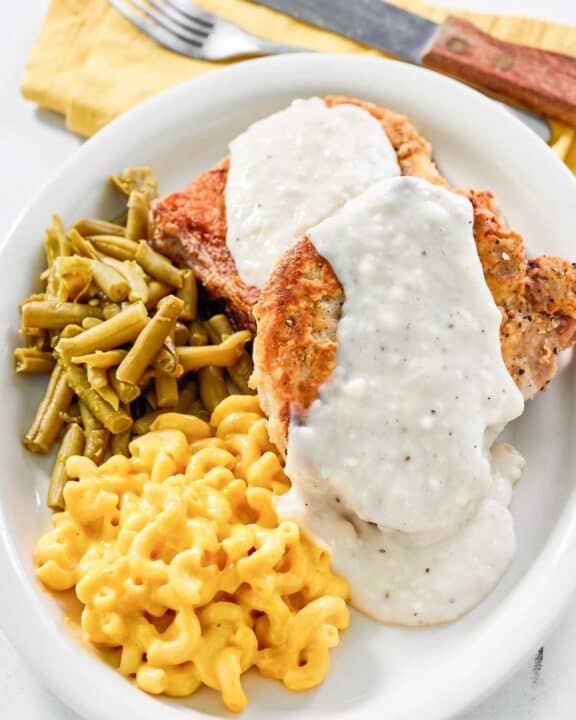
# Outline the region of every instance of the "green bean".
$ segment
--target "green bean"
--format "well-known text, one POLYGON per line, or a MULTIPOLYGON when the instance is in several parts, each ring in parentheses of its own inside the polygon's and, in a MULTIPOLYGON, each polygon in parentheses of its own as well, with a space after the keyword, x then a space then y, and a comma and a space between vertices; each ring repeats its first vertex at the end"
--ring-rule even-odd
POLYGON ((118 176, 113 174, 109 178, 110 182, 122 193, 126 196, 129 196, 131 192, 135 190, 146 193, 150 196, 155 196, 157 192, 157 179, 155 173, 148 167, 135 167, 126 169, 118 176))
POLYGON ((119 261, 134 260, 137 249, 137 243, 126 238, 113 235, 95 235, 86 237, 98 251, 103 254, 119 260, 119 261))
POLYGON ((82 321, 81 326, 83 330, 89 329, 93 327, 95 327, 103 322, 104 321, 98 318, 94 318, 88 317, 90 318, 84 318, 82 321))
MULTIPOLYGON (((249 353, 243 349, 238 358, 234 364, 226 368, 228 374, 240 392, 244 394, 253 394, 256 392, 248 386, 249 380, 253 372, 253 363, 249 353)), ((222 314, 218 314, 208 319, 205 324, 211 341, 214 343, 219 343, 223 340, 232 335, 234 331, 230 322, 226 316, 222 314)))
POLYGON ((190 324, 190 336, 189 341, 190 345, 194 347, 203 346, 207 345, 209 340, 207 330, 203 323, 199 320, 193 320, 190 324))
POLYGON ((149 288, 146 282, 146 277, 140 265, 134 261, 121 261, 111 257, 102 256, 102 262, 114 268, 120 275, 124 277, 129 286, 128 299, 133 302, 140 300, 145 303, 149 303, 149 288))
POLYGON ((85 441, 84 455, 89 458, 98 465, 104 461, 108 447, 110 438, 110 434, 93 415, 84 403, 80 403, 80 413, 84 427, 85 441))
POLYGON ((180 377, 183 373, 183 369, 179 363, 175 344, 173 339, 169 334, 164 341, 163 346, 153 360, 153 365, 161 374, 170 375, 176 377, 180 377))
POLYGON ((86 330, 75 337, 60 340, 56 349, 65 356, 76 356, 94 352, 99 349, 103 351, 116 348, 135 339, 148 322, 148 316, 144 305, 140 302, 128 306, 123 310, 96 327, 86 330))
POLYGON ((219 403, 229 395, 223 371, 220 367, 212 366, 200 368, 198 375, 200 388, 200 397, 203 405, 206 410, 211 413, 219 403))
MULTIPOLYGON (((149 389, 145 394, 145 399, 148 404, 153 410, 157 410, 158 408, 156 393, 154 389, 149 389)), ((155 375, 154 378, 155 380, 155 375)))
POLYGON ((197 385, 195 379, 191 378, 183 384, 179 391, 178 403, 176 407, 176 411, 182 413, 187 412, 192 404, 196 400, 197 394, 197 385))
POLYGON ((97 259, 98 253, 89 241, 79 233, 76 229, 72 228, 69 234, 70 241, 72 248, 77 255, 91 259, 97 259))
POLYGON ((108 384, 96 389, 96 391, 100 397, 112 407, 116 412, 120 407, 120 400, 118 395, 111 385, 108 384))
POLYGON ((89 290, 92 280, 92 272, 89 259, 87 258, 75 256, 62 256, 55 259, 52 272, 54 276, 54 288, 60 301, 76 301, 89 290))
POLYGON ((33 348, 18 348, 14 350, 14 355, 16 363, 16 372, 24 374, 37 374, 50 373, 54 368, 55 364, 55 360, 52 353, 43 351, 33 348))
POLYGON ((187 372, 210 365, 227 367, 235 363, 242 353, 245 343, 251 338, 251 334, 247 331, 239 331, 226 338, 218 345, 210 346, 212 345, 193 347, 177 347, 179 361, 185 372, 187 372))
POLYGON ((195 401, 188 410, 188 414, 195 416, 205 421, 205 422, 209 422, 210 418, 210 413, 202 405, 199 401, 195 401))
POLYGON ((227 337, 233 334, 234 330, 227 316, 223 314, 212 315, 205 323, 206 329, 211 342, 215 344, 219 343, 227 337))
POLYGON ((145 240, 140 240, 136 256, 136 260, 150 276, 175 288, 183 288, 183 280, 182 273, 168 259, 151 248, 145 240))
POLYGON ((196 278, 192 270, 188 269, 181 272, 183 286, 175 293, 184 301, 184 306, 180 316, 182 320, 189 321, 194 320, 197 314, 198 292, 196 278))
POLYGON ((64 498, 64 488, 66 484, 70 479, 66 472, 66 463, 69 457, 76 455, 83 455, 85 443, 84 433, 77 423, 72 423, 68 427, 65 433, 60 447, 57 456, 51 476, 47 499, 48 508, 57 509, 64 509, 65 505, 64 498))
POLYGON ((131 240, 138 241, 148 237, 148 215, 150 198, 144 193, 134 190, 130 194, 127 204, 128 212, 126 226, 126 237, 131 240))
POLYGON ((135 420, 133 427, 133 433, 138 436, 143 435, 149 432, 152 424, 157 417, 162 414, 162 410, 158 410, 153 412, 148 413, 135 420))
POLYGON ((53 222, 53 231, 57 241, 57 256, 67 256, 72 254, 70 241, 66 233, 62 223, 58 215, 54 214, 52 218, 53 222))
POLYGON ((50 351, 50 337, 48 331, 45 331, 37 329, 30 329, 25 335, 28 348, 31 348, 41 352, 50 351))
POLYGON ((178 404, 179 397, 178 390, 178 385, 176 379, 170 376, 158 375, 155 378, 155 391, 158 407, 163 409, 168 408, 175 408, 178 404))
POLYGON ((175 326, 174 333, 174 339, 175 345, 186 345, 189 340, 189 336, 190 332, 187 326, 180 322, 177 322, 175 326))
POLYGON ((173 330, 183 304, 181 300, 173 296, 168 296, 159 303, 157 312, 135 340, 133 345, 117 369, 117 376, 121 381, 137 384, 143 372, 163 346, 164 341, 173 330))
POLYGON ((125 236, 125 229, 123 226, 102 220, 90 218, 81 218, 74 223, 73 228, 77 230, 83 236, 106 235, 125 236))
POLYGON ((60 329, 71 323, 80 323, 85 317, 102 317, 102 310, 88 305, 47 300, 26 302, 22 307, 22 325, 24 329, 31 328, 49 329, 53 330, 60 329))
POLYGON ((124 382, 118 379, 117 374, 117 369, 112 369, 108 375, 110 384, 117 394, 121 402, 127 405, 141 395, 141 390, 139 386, 135 384, 124 382))
POLYGON ((94 390, 98 390, 108 385, 108 378, 106 370, 104 369, 88 365, 85 369, 87 378, 90 385, 94 390))
POLYGON ((132 431, 130 430, 111 436, 110 451, 112 455, 123 455, 129 458, 129 445, 132 435, 132 431))
POLYGON ((118 365, 125 356, 127 352, 126 350, 110 350, 108 351, 95 351, 97 352, 72 357, 71 360, 74 364, 84 364, 99 368, 109 369, 118 365))
POLYGON ((148 297, 147 306, 151 308, 155 307, 161 299, 173 292, 173 286, 156 280, 152 280, 147 284, 148 292, 148 297))
POLYGON ((95 417, 100 421, 103 426, 113 434, 116 434, 128 430, 132 424, 132 418, 125 410, 121 409, 115 410, 113 406, 102 398, 90 385, 87 378, 84 369, 79 366, 70 364, 66 364, 65 369, 66 378, 70 386, 83 403, 87 406, 95 417))
POLYGON ((122 310, 119 304, 113 303, 105 303, 103 307, 103 316, 105 320, 107 320, 116 315, 122 310))
POLYGON ((68 384, 63 367, 58 363, 51 374, 46 392, 37 410, 34 420, 23 441, 26 448, 32 452, 44 454, 49 452, 63 424, 62 414, 67 412, 73 399, 74 393, 68 384))
POLYGON ((129 297, 130 286, 125 277, 107 264, 98 260, 93 260, 91 266, 93 278, 95 283, 106 296, 113 302, 120 302, 129 297))
POLYGON ((127 218, 127 212, 128 211, 124 210, 117 216, 113 218, 111 222, 115 224, 116 225, 123 226, 125 229, 127 218))
POLYGON ((77 324, 70 324, 63 328, 59 335, 60 338, 70 338, 74 337, 83 332, 83 328, 77 324))

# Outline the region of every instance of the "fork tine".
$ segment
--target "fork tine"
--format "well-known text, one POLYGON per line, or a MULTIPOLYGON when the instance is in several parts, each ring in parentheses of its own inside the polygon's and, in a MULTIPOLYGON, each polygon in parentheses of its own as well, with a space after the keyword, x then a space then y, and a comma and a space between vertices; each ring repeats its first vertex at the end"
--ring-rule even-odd
POLYGON ((138 28, 145 34, 163 46, 174 52, 190 57, 197 58, 202 57, 201 49, 202 45, 200 41, 183 40, 173 35, 154 23, 147 20, 140 15, 129 8, 120 0, 108 0, 109 4, 126 19, 138 28))
POLYGON ((207 27, 211 27, 221 19, 215 15, 198 7, 187 0, 166 0, 166 4, 172 7, 176 11, 190 19, 207 27))
POLYGON ((191 42, 198 42, 200 46, 202 41, 208 37, 209 31, 196 29, 188 29, 176 23, 168 17, 157 11, 149 5, 145 4, 139 0, 129 0, 130 4, 138 9, 151 19, 166 30, 183 40, 191 42), (202 40, 198 40, 200 37, 202 40))
POLYGON ((211 29, 203 23, 199 23, 193 24, 191 20, 186 16, 178 12, 165 2, 159 2, 159 0, 146 0, 146 2, 177 25, 203 38, 207 38, 211 29))

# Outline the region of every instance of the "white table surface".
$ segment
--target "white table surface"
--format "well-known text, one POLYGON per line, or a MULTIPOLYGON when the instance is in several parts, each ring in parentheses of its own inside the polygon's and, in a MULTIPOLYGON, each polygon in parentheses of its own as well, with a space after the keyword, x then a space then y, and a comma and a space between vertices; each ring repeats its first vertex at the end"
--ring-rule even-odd
MULTIPOLYGON (((21 99, 18 89, 27 55, 48 4, 48 0, 20 0, 13 2, 3 0, 0 4, 0 27, 4 29, 0 57, 0 155, 4 169, 0 197, 0 234, 5 235, 21 208, 57 167, 66 158, 80 145, 81 139, 67 132, 60 117, 38 109, 21 99)), ((571 720, 576 717, 576 607, 563 621, 542 649, 534 647, 534 657, 499 691, 468 716, 464 720, 571 720)), ((0 720, 81 720, 42 686, 0 629, 0 720)), ((442 4, 496 12, 522 14, 576 24, 576 0, 440 0, 442 4)))

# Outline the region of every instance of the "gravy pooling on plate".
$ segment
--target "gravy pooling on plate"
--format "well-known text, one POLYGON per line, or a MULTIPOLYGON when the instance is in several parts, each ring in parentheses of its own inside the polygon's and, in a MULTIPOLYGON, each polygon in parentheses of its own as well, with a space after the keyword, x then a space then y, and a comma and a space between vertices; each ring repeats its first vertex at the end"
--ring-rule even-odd
POLYGON ((279 256, 303 235, 309 228, 323 220, 378 180, 394 177, 400 174, 395 152, 380 123, 366 111, 352 105, 342 105, 329 109, 320 97, 306 100, 296 100, 287 108, 253 124, 230 144, 230 166, 226 187, 227 245, 235 261, 240 277, 246 282, 261 289, 279 256))
POLYGON ((382 621, 423 624, 450 621, 478 603, 501 577, 514 553, 514 532, 505 489, 521 462, 512 450, 495 454, 491 468, 490 448, 504 425, 522 413, 523 399, 502 361, 499 336, 500 315, 484 279, 472 232, 472 207, 465 198, 416 178, 399 178, 378 183, 308 233, 317 251, 329 261, 344 288, 345 300, 337 331, 338 345, 336 369, 310 408, 303 424, 290 423, 286 468, 294 487, 279 503, 280 514, 295 518, 331 550, 335 568, 350 580, 354 605, 382 621))

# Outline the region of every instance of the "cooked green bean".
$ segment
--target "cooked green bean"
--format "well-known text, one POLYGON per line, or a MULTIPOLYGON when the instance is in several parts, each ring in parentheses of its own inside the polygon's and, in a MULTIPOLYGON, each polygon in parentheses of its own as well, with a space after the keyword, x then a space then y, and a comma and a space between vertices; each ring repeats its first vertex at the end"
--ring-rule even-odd
POLYGON ((111 385, 108 384, 104 386, 97 389, 96 391, 100 397, 110 405, 115 411, 119 409, 120 405, 120 400, 118 395, 111 385))
POLYGON ((87 365, 85 368, 87 378, 90 385, 93 389, 98 390, 108 385, 108 378, 107 373, 105 369, 99 368, 93 366, 87 365))
POLYGON ((205 422, 209 422, 210 418, 210 413, 204 408, 199 400, 193 403, 189 409, 188 414, 195 416, 205 421, 205 422))
POLYGON ((149 389, 145 394, 145 399, 148 404, 153 410, 157 410, 158 408, 156 393, 154 389, 149 389))
POLYGON ((194 370, 210 365, 228 367, 236 362, 240 356, 245 344, 250 340, 251 336, 250 332, 246 331, 238 331, 225 339, 218 345, 211 346, 211 345, 195 347, 178 347, 177 350, 180 363, 183 367, 185 373, 194 370))
POLYGON ((157 179, 155 173, 148 167, 143 166, 125 169, 120 175, 113 175, 109 176, 110 182, 121 192, 128 197, 133 190, 146 193, 150 196, 155 196, 157 192, 157 179))
POLYGON ((89 259, 84 257, 72 256, 61 256, 55 259, 52 271, 54 278, 54 289, 57 294, 59 300, 76 302, 81 296, 88 292, 92 281, 92 272, 89 259))
POLYGON ((99 260, 92 260, 91 266, 93 279, 95 283, 106 296, 113 302, 120 302, 128 298, 130 290, 130 286, 125 277, 112 267, 105 263, 99 260))
POLYGON ((197 314, 198 292, 196 278, 192 270, 188 269, 181 272, 183 286, 175 293, 184 301, 184 306, 180 316, 181 320, 189 321, 194 320, 197 314))
POLYGON ((173 292, 174 288, 173 286, 156 280, 152 280, 147 284, 148 296, 147 306, 154 309, 160 300, 173 292))
POLYGON ((74 394, 67 381, 63 367, 58 363, 51 374, 46 392, 37 410, 34 420, 23 441, 26 448, 32 452, 44 454, 49 452, 63 424, 62 414, 67 412, 71 404, 74 394))
POLYGON ((186 413, 197 398, 197 385, 195 379, 191 378, 186 380, 179 391, 178 403, 176 407, 176 411, 182 413, 186 413))
POLYGON ((141 390, 139 386, 135 384, 124 382, 118 379, 117 374, 117 370, 113 369, 108 374, 110 384, 117 394, 123 404, 128 404, 137 398, 141 394, 141 390))
POLYGON ((120 275, 124 277, 129 286, 128 299, 132 302, 140 300, 145 303, 149 303, 149 289, 144 272, 138 263, 134 261, 121 261, 111 257, 102 256, 101 261, 115 269, 120 275))
POLYGON ((168 259, 151 248, 145 240, 140 240, 136 256, 136 260, 150 276, 175 288, 183 288, 183 280, 182 273, 168 259))
POLYGON ((127 205, 126 237, 131 240, 137 241, 148 238, 148 215, 150 203, 150 199, 146 193, 133 190, 130 194, 127 205))
POLYGON ((16 372, 24 374, 38 374, 51 373, 55 365, 55 360, 51 352, 42 351, 32 347, 26 348, 18 348, 14 350, 14 355, 16 363, 16 372))
POLYGON ((111 404, 102 398, 100 394, 90 386, 85 371, 82 367, 71 364, 66 364, 65 369, 66 378, 70 386, 84 404, 89 408, 92 413, 102 424, 106 429, 115 434, 128 430, 132 424, 132 419, 128 413, 122 409, 115 410, 111 404))
POLYGON ((165 340, 173 330, 183 304, 182 300, 173 296, 168 296, 159 303, 157 312, 138 336, 117 370, 117 377, 124 382, 135 384, 139 382, 142 374, 163 346, 165 340))
POLYGON ((73 423, 68 426, 59 449, 51 476, 50 481, 47 499, 47 506, 53 509, 64 509, 65 505, 63 494, 65 485, 70 479, 66 472, 66 463, 69 457, 76 455, 82 455, 84 451, 85 441, 84 432, 77 423, 73 423))
POLYGON ((108 351, 95 351, 97 352, 72 357, 71 360, 74 364, 83 364, 99 368, 109 369, 118 365, 125 356, 127 352, 126 350, 110 350, 108 351))
POLYGON ((70 338, 74 337, 83 332, 83 328, 77 324, 70 324, 63 328, 59 334, 59 338, 70 338))
POLYGON ((155 393, 158 407, 163 409, 168 408, 175 408, 178 404, 179 397, 177 380, 173 377, 161 375, 157 375, 155 378, 155 393))
POLYGON ((203 323, 199 320, 193 320, 190 324, 190 333, 189 342, 191 346, 195 347, 204 346, 208 344, 209 340, 207 330, 203 323))
POLYGON ((177 322, 175 326, 174 333, 174 341, 175 345, 184 345, 188 344, 190 332, 187 326, 180 322, 177 322))
POLYGON ((23 329, 35 328, 55 330, 60 329, 71 323, 81 323, 85 317, 102 317, 102 309, 88 305, 54 301, 50 300, 26 302, 22 307, 22 325, 23 329))
POLYGON ((113 303, 106 303, 103 307, 103 316, 105 320, 107 320, 116 315, 122 310, 119 304, 113 303))
POLYGON ((58 215, 54 214, 52 218, 53 222, 53 231, 57 241, 57 256, 64 256, 71 255, 71 247, 70 240, 66 233, 63 225, 58 215))
POLYGON ((104 461, 108 447, 110 438, 110 434, 94 416, 89 409, 84 403, 79 403, 80 413, 84 427, 85 441, 84 455, 92 460, 98 465, 104 461))
POLYGON ((143 435, 149 432, 152 424, 157 417, 162 414, 162 410, 158 410, 146 414, 135 420, 132 430, 135 435, 143 435))
POLYGON ((205 323, 206 329, 211 342, 217 344, 221 342, 229 336, 233 334, 234 330, 227 316, 223 314, 212 315, 205 323))
POLYGON ((211 413, 219 403, 229 395, 223 371, 220 367, 212 366, 200 368, 198 375, 200 388, 200 397, 203 405, 206 410, 211 413))
POLYGON ((78 255, 91 259, 95 259, 98 257, 98 253, 89 241, 79 233, 76 229, 72 228, 69 233, 70 242, 73 250, 78 255))
POLYGON ((83 236, 106 235, 125 236, 125 228, 121 225, 102 220, 90 218, 81 218, 74 223, 73 228, 77 230, 83 236))
POLYGON ((132 435, 132 429, 127 431, 111 436, 110 447, 110 451, 112 455, 123 455, 129 458, 129 445, 132 435))
POLYGON ((104 351, 116 348, 135 339, 148 322, 148 316, 144 305, 140 302, 128 306, 123 310, 96 327, 86 330, 75 337, 60 340, 57 346, 59 352, 70 357, 94 352, 98 350, 104 351))
POLYGON ((94 235, 86 237, 99 252, 121 261, 130 260, 134 260, 137 249, 137 243, 126 238, 114 235, 94 235))
MULTIPOLYGON (((240 392, 244 394, 254 394, 255 391, 250 388, 248 382, 253 372, 253 363, 250 355, 244 348, 234 364, 226 368, 228 374, 240 392)), ((230 336, 234 331, 230 322, 226 316, 222 314, 218 314, 208 319, 205 324, 211 341, 214 343, 218 343, 230 336)))
POLYGON ((95 327, 103 322, 103 320, 98 318, 89 317, 82 320, 81 326, 83 330, 89 329, 95 327))

